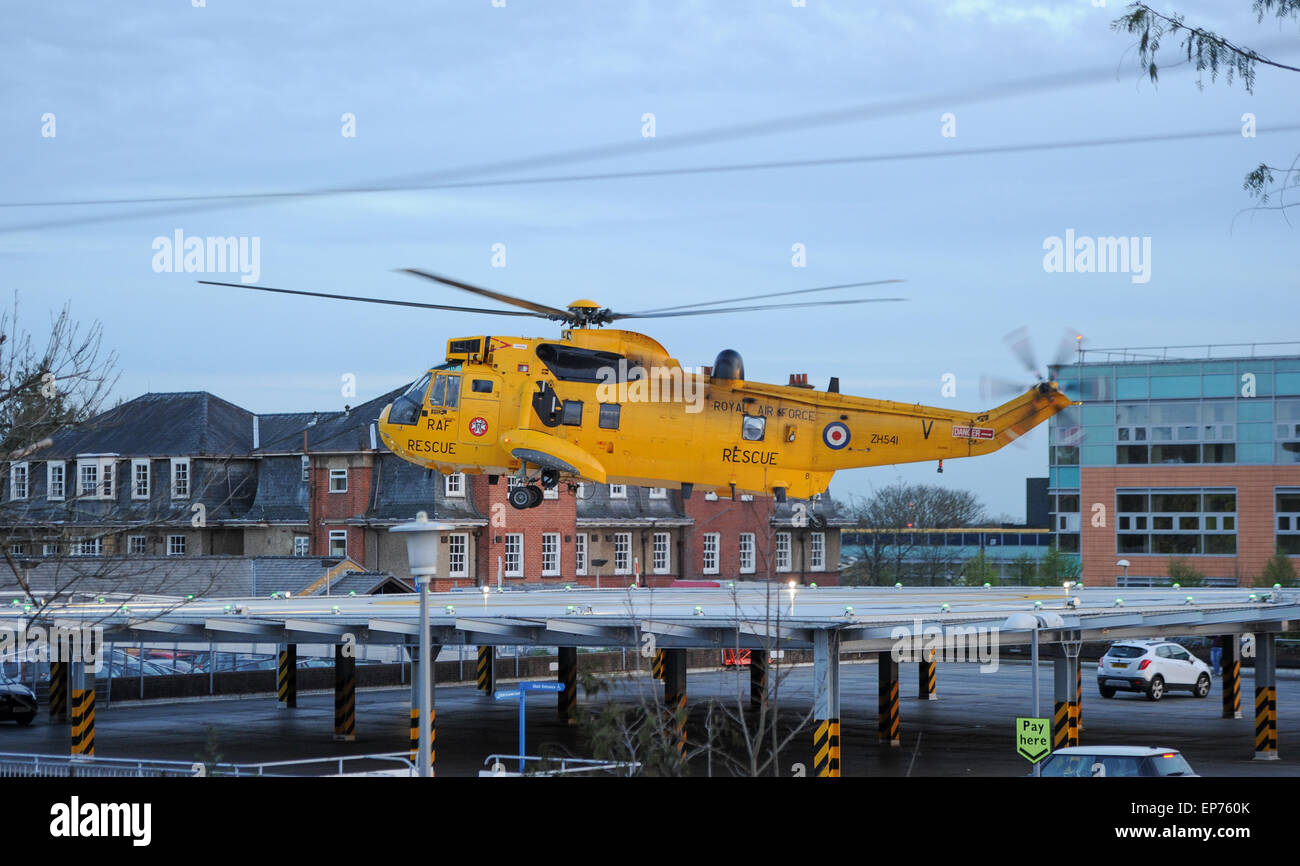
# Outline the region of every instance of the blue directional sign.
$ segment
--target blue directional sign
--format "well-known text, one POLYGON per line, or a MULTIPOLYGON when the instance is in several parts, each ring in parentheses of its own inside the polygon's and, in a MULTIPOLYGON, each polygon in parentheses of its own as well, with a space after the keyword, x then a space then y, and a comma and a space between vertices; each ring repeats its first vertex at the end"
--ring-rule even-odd
POLYGON ((527 692, 546 692, 557 693, 565 690, 565 685, 557 682, 528 682, 520 684, 520 690, 527 692))
POLYGON ((494 693, 494 700, 502 700, 513 699, 521 697, 522 692, 517 689, 512 690, 499 690, 494 693))
POLYGON ((519 705, 519 773, 524 773, 526 697, 528 693, 538 692, 543 693, 559 693, 565 690, 565 684, 554 682, 520 682, 517 689, 501 690, 494 692, 493 696, 495 700, 505 700, 518 699, 519 705))

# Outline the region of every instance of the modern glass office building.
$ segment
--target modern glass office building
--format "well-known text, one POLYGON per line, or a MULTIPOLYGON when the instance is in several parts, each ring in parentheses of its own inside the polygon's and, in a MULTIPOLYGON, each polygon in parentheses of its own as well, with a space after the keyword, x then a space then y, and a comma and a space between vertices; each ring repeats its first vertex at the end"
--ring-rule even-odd
POLYGON ((1101 350, 1083 350, 1077 363, 1051 368, 1051 374, 1079 404, 1056 415, 1049 424, 1051 527, 1062 550, 1080 557, 1086 585, 1141 585, 1167 583, 1171 558, 1183 558, 1214 585, 1252 585, 1276 551, 1289 554, 1300 567, 1300 354, 1300 343, 1101 350))

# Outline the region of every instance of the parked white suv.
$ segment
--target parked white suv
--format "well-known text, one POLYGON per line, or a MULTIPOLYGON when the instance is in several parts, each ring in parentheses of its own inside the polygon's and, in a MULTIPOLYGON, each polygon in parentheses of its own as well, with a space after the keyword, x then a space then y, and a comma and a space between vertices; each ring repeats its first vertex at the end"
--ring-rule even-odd
POLYGON ((1158 701, 1171 689, 1185 689, 1202 698, 1208 696, 1211 688, 1211 675, 1209 666, 1194 656, 1179 644, 1161 640, 1116 641, 1099 661, 1097 672, 1098 687, 1103 698, 1112 698, 1118 690, 1144 692, 1151 701, 1158 701))

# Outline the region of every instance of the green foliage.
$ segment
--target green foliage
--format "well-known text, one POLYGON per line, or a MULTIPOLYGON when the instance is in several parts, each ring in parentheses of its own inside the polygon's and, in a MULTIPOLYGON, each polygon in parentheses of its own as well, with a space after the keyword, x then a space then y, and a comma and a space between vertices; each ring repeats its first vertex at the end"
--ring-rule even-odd
POLYGON ((1038 563, 1030 554, 1022 554, 1009 563, 1009 578, 1016 585, 1032 585, 1038 573, 1038 563))
POLYGON ((1288 556, 1279 552, 1269 559, 1260 575, 1256 578, 1255 586, 1270 587, 1277 583, 1285 587, 1292 587, 1297 585, 1297 573, 1294 565, 1288 556))
POLYGON ((1072 555, 1061 552, 1058 546, 1054 542, 1039 563, 1038 573, 1041 580, 1049 584, 1056 584, 1078 579, 1080 575, 1080 564, 1078 558, 1072 555))
POLYGON ((1173 581, 1185 587, 1194 586, 1204 586, 1206 576, 1186 559, 1179 557, 1174 557, 1169 560, 1167 568, 1167 574, 1173 581))
POLYGON ((982 586, 985 582, 997 586, 1000 582, 996 566, 988 560, 984 551, 982 549, 976 556, 966 561, 962 569, 962 575, 966 586, 982 586))

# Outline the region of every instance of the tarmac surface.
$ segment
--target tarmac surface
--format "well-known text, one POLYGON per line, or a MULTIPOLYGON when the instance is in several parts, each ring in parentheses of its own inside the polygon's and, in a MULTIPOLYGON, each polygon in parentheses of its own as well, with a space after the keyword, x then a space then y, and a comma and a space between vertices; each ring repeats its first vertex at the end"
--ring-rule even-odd
MULTIPOLYGON (((99 704, 96 718, 96 756, 251 763, 405 751, 409 741, 409 687, 358 691, 356 741, 333 742, 333 693, 300 693, 296 710, 280 709, 274 696, 99 704)), ((1013 752, 1013 718, 1030 714, 1030 670, 1028 664, 1004 663, 994 672, 981 672, 977 665, 938 665, 938 701, 918 701, 916 665, 900 665, 901 746, 892 748, 877 742, 877 664, 843 661, 840 666, 843 771, 845 776, 1023 776, 1031 766, 1013 752)), ((1167 746, 1181 751, 1197 773, 1206 776, 1300 776, 1300 699, 1300 671, 1278 672, 1279 761, 1254 761, 1253 679, 1249 669, 1242 672, 1242 719, 1222 720, 1219 680, 1206 700, 1174 691, 1158 703, 1124 692, 1109 701, 1098 696, 1092 665, 1085 663, 1082 743, 1167 746)), ((476 776, 489 754, 518 754, 518 702, 496 701, 480 694, 471 683, 436 687, 438 776, 476 776)), ((580 758, 591 754, 577 730, 558 717, 555 695, 539 694, 528 698, 527 749, 535 755, 545 746, 580 758)), ((693 732, 703 726, 707 699, 748 704, 748 670, 692 670, 687 678, 693 732)), ((0 723, 0 751, 49 754, 69 753, 69 726, 50 723, 44 705, 41 716, 27 729, 0 723)), ((790 729, 809 715, 812 701, 812 666, 784 668, 779 694, 781 724, 790 729)), ((799 731, 781 757, 781 775, 812 773, 811 727, 799 731)), ((642 676, 611 675, 613 697, 630 701, 657 684, 642 676)), ((1041 716, 1052 715, 1052 667, 1045 663, 1040 671, 1041 716)), ((701 757, 692 764, 692 775, 708 775, 709 767, 701 757)), ((591 707, 593 702, 580 692, 579 707, 591 707)), ((511 680, 500 680, 496 687, 509 689, 511 680)))

